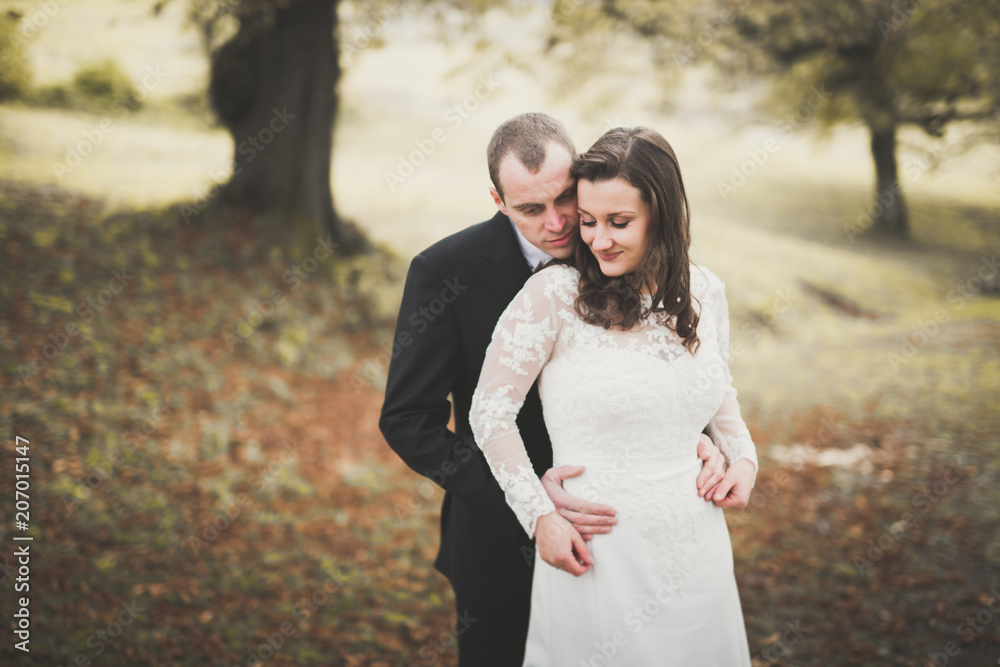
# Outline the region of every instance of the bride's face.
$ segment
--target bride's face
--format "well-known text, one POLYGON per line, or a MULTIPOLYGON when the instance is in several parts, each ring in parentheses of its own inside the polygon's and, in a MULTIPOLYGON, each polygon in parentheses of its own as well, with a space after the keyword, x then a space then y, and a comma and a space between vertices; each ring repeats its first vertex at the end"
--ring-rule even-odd
POLYGON ((608 276, 617 277, 633 272, 644 262, 652 242, 653 234, 650 208, 642 198, 639 190, 621 178, 597 182, 580 180, 577 186, 581 239, 590 249, 598 261, 602 272, 608 276))

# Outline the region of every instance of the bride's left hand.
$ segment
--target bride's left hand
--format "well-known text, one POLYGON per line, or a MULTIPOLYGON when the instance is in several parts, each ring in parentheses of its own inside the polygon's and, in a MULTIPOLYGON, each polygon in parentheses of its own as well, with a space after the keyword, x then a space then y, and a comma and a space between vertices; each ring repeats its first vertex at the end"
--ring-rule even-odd
POLYGON ((753 484, 755 472, 754 465, 750 460, 740 459, 730 467, 723 479, 713 491, 712 499, 718 507, 729 508, 742 508, 747 506, 753 484))

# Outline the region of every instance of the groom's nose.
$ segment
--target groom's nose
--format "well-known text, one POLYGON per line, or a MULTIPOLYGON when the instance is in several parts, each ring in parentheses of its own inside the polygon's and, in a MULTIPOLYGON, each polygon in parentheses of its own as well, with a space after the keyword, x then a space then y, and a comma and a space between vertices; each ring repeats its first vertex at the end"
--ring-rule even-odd
POLYGON ((547 208, 545 217, 544 226, 547 231, 552 232, 561 232, 564 227, 563 217, 556 206, 552 206, 547 208))

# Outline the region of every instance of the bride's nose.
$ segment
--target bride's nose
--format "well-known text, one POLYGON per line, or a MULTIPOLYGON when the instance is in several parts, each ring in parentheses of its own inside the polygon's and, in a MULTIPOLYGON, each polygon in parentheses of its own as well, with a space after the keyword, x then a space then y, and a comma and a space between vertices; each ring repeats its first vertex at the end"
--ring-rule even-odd
POLYGON ((614 242, 611 235, 598 229, 593 240, 593 249, 601 251, 607 250, 612 247, 614 242))

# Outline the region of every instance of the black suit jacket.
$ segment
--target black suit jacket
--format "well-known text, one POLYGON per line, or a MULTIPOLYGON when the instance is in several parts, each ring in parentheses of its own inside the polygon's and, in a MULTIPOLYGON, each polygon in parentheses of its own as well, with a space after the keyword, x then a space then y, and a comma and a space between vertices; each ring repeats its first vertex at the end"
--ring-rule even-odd
MULTIPOLYGON (((530 586, 533 547, 507 503, 480 449, 475 444, 469 424, 470 405, 488 345, 500 315, 531 274, 507 216, 499 213, 490 220, 447 237, 416 256, 410 265, 399 314, 379 427, 391 448, 415 471, 432 479, 446 490, 441 517, 441 543, 435 565, 451 582, 457 594, 479 590, 480 578, 515 568, 527 575, 514 577, 530 586), (452 410, 448 397, 450 393, 454 404, 455 431, 447 429, 452 410)), ((552 464, 551 444, 545 428, 537 387, 532 388, 516 421, 537 474, 542 475, 552 464)))

